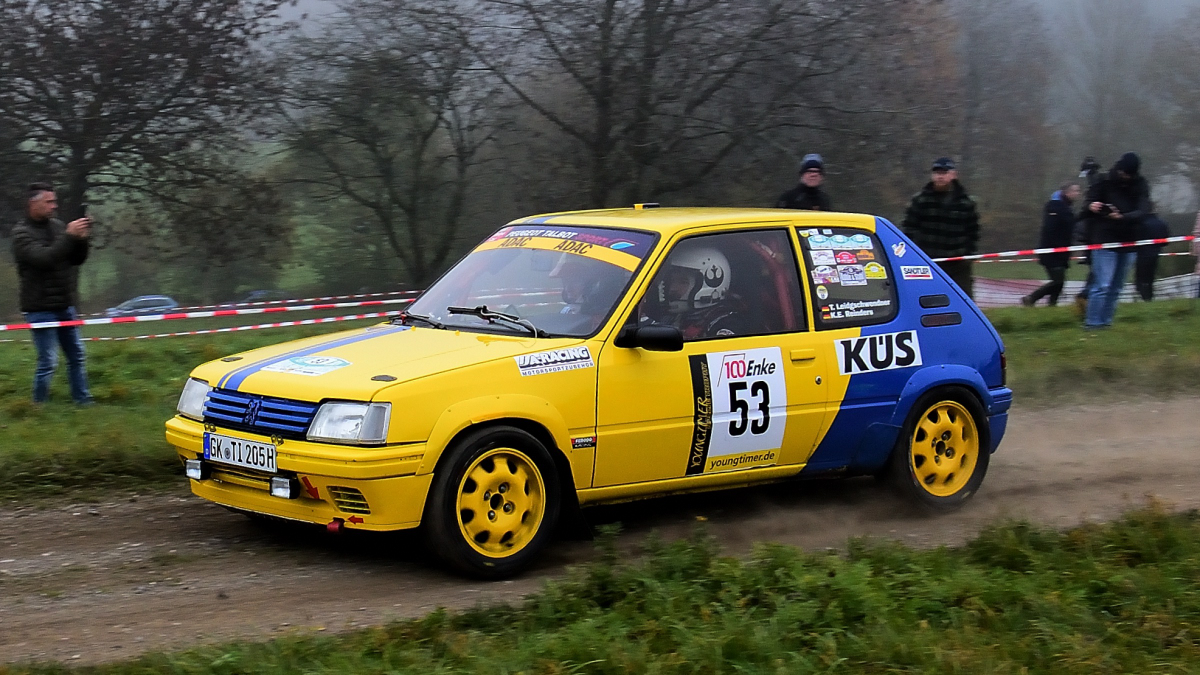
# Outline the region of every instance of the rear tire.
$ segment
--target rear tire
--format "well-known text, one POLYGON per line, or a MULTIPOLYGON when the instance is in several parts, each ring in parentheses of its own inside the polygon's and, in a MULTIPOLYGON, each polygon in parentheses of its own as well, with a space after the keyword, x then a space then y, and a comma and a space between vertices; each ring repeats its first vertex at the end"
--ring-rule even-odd
POLYGON ((890 458, 887 474, 893 485, 903 496, 932 512, 943 513, 959 509, 978 489, 987 473, 990 457, 990 438, 986 415, 980 403, 970 392, 960 387, 948 387, 927 393, 917 401, 902 431, 890 458))
POLYGON ((499 579, 513 576, 527 567, 549 540, 560 512, 561 488, 553 459, 545 446, 531 434, 515 427, 497 425, 471 433, 454 444, 436 470, 425 514, 424 534, 431 549, 458 572, 483 579, 499 579))

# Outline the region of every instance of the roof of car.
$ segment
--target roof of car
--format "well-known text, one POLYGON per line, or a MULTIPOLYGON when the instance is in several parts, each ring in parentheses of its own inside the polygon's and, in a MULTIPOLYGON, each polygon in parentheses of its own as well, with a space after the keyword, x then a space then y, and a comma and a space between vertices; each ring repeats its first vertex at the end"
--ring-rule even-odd
POLYGON ((699 226, 739 223, 788 222, 802 227, 810 220, 813 226, 847 226, 875 230, 876 217, 865 214, 819 212, 762 208, 679 207, 665 208, 639 205, 631 208, 624 208, 563 212, 537 215, 515 220, 508 225, 552 224, 626 228, 651 230, 667 234, 699 226))

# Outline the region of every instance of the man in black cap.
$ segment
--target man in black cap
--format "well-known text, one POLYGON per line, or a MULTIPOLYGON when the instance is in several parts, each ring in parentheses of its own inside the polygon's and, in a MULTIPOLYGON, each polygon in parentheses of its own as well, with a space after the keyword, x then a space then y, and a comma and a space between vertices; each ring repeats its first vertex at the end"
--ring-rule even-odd
MULTIPOLYGON (((1086 201, 1092 242, 1096 244, 1128 242, 1135 240, 1144 220, 1151 211, 1149 184, 1140 174, 1140 158, 1130 151, 1121 157, 1106 176, 1090 188, 1086 201)), ((1094 283, 1090 291, 1084 327, 1092 329, 1106 327, 1113 323, 1118 297, 1131 261, 1132 251, 1117 248, 1092 251, 1092 268, 1094 283)))
MULTIPOLYGON (((911 201, 902 223, 902 230, 931 258, 945 258, 972 255, 976 253, 980 227, 975 201, 957 179, 956 165, 952 159, 943 156, 933 163, 931 180, 911 201)), ((936 264, 972 298, 973 294, 972 261, 951 261, 936 264)))
POLYGON ((808 154, 803 159, 800 170, 800 182, 796 187, 785 193, 777 200, 776 208, 822 211, 832 211, 831 200, 821 188, 824 178, 824 165, 820 154, 808 154))

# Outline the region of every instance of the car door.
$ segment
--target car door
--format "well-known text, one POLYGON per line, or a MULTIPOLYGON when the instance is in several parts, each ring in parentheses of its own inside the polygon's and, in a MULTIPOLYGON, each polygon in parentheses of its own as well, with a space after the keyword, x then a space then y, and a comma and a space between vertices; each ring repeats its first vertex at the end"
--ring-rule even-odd
POLYGON ((606 344, 598 360, 597 452, 593 486, 607 487, 727 472, 735 482, 737 470, 802 463, 811 453, 824 423, 827 399, 825 377, 829 359, 809 330, 791 234, 785 228, 760 228, 689 237, 676 242, 647 286, 627 325, 674 325, 685 334, 682 351, 662 352, 606 344), (690 274, 694 281, 683 294, 683 278, 690 274))

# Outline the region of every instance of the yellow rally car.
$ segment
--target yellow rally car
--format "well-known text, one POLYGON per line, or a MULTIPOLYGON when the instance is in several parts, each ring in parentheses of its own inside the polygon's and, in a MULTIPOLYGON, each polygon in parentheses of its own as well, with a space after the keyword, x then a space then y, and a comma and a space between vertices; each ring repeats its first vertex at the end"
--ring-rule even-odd
POLYGON ((977 490, 1004 431, 1012 392, 1005 387, 1002 340, 976 306, 889 222, 872 216, 769 210, 638 208, 552 214, 513 221, 480 244, 390 323, 253 350, 201 365, 192 372, 166 434, 184 461, 194 494, 240 511, 342 528, 383 531, 422 527, 430 546, 456 569, 489 578, 513 574, 538 553, 562 513, 585 505, 813 475, 887 474, 912 497, 933 509, 952 509, 977 490))

